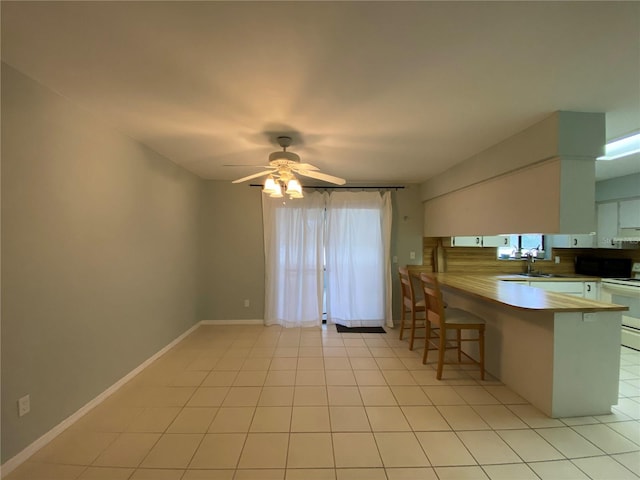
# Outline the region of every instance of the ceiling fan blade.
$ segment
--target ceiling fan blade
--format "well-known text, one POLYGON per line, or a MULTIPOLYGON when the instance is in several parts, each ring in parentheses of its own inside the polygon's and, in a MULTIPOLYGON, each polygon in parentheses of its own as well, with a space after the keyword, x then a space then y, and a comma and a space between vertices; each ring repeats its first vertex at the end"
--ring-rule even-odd
POLYGON ((301 170, 317 171, 319 168, 313 165, 306 163, 301 163, 293 165, 291 167, 294 171, 301 170))
POLYGON ((333 176, 318 172, 303 170, 297 170, 297 173, 304 176, 320 180, 339 185, 344 185, 346 182, 346 180, 338 177, 333 176))
POLYGON ((266 171, 265 171, 250 175, 236 180, 232 181, 232 183, 239 183, 255 178, 262 176, 268 175, 274 172, 272 170, 268 170, 266 171))

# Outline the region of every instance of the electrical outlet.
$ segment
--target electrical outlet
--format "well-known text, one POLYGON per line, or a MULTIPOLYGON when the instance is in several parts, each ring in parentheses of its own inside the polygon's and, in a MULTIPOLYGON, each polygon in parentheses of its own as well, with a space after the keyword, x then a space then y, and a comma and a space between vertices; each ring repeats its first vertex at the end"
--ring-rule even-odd
POLYGON ((558 264, 560 263, 560 256, 555 256, 555 263, 558 264))
POLYGON ((26 395, 18 399, 18 416, 21 417, 29 413, 30 411, 30 395, 26 395))
POLYGON ((398 258, 397 256, 393 256, 392 261, 395 264, 399 263, 398 262, 398 258))
POLYGON ((410 258, 411 260, 415 260, 416 256, 416 255, 415 251, 411 251, 410 254, 410 258))
POLYGON ((246 308, 250 307, 250 301, 249 299, 245 299, 244 302, 244 307, 246 308))

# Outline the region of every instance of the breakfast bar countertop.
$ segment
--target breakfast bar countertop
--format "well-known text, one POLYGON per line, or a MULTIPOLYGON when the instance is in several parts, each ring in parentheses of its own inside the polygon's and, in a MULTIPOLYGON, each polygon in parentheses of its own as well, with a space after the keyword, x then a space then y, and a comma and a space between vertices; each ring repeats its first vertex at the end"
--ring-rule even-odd
MULTIPOLYGON (((546 291, 542 289, 507 281, 507 277, 512 280, 527 280, 527 277, 512 275, 494 275, 439 273, 435 275, 443 287, 458 291, 491 302, 508 306, 516 309, 553 312, 589 312, 612 311, 625 311, 629 309, 624 306, 600 302, 593 300, 546 291)), ((594 277, 572 277, 561 279, 578 281, 589 280, 595 280, 594 277)), ((529 280, 539 281, 538 277, 529 280)))

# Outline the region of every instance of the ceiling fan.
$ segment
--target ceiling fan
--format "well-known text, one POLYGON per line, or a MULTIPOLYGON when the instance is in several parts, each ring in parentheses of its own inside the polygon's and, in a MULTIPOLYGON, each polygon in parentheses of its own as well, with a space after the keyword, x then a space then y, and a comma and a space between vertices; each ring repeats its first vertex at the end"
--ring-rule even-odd
POLYGON ((313 165, 306 163, 301 163, 299 155, 286 151, 292 142, 291 137, 285 136, 277 137, 278 144, 282 147, 283 151, 272 152, 269 156, 269 165, 261 167, 266 170, 232 181, 232 183, 240 183, 255 178, 268 175, 263 191, 273 197, 282 197, 282 189, 285 188, 287 194, 292 198, 303 198, 302 188, 295 175, 299 175, 339 185, 344 185, 347 181, 341 178, 321 173, 318 168, 313 165))

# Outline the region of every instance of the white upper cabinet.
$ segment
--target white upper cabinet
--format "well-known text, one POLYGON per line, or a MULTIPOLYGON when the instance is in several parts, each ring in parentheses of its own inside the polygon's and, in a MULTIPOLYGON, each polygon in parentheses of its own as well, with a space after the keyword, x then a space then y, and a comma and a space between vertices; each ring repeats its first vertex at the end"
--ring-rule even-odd
POLYGON ((460 236, 452 237, 451 241, 451 245, 457 247, 493 247, 510 246, 510 237, 507 235, 500 235, 498 236, 460 236))
POLYGON ((552 238, 553 247, 558 248, 594 248, 596 245, 596 236, 588 234, 576 234, 574 235, 553 235, 552 238))
POLYGON ((634 200, 625 200, 619 202, 619 224, 620 228, 640 228, 640 199, 636 199, 634 200))
POLYGON ((510 235, 499 235, 497 236, 482 236, 482 247, 508 247, 510 244, 510 235))
POLYGON ((610 202, 608 203, 601 203, 597 205, 597 239, 599 248, 619 248, 620 244, 612 241, 612 239, 618 235, 618 202, 610 202))

